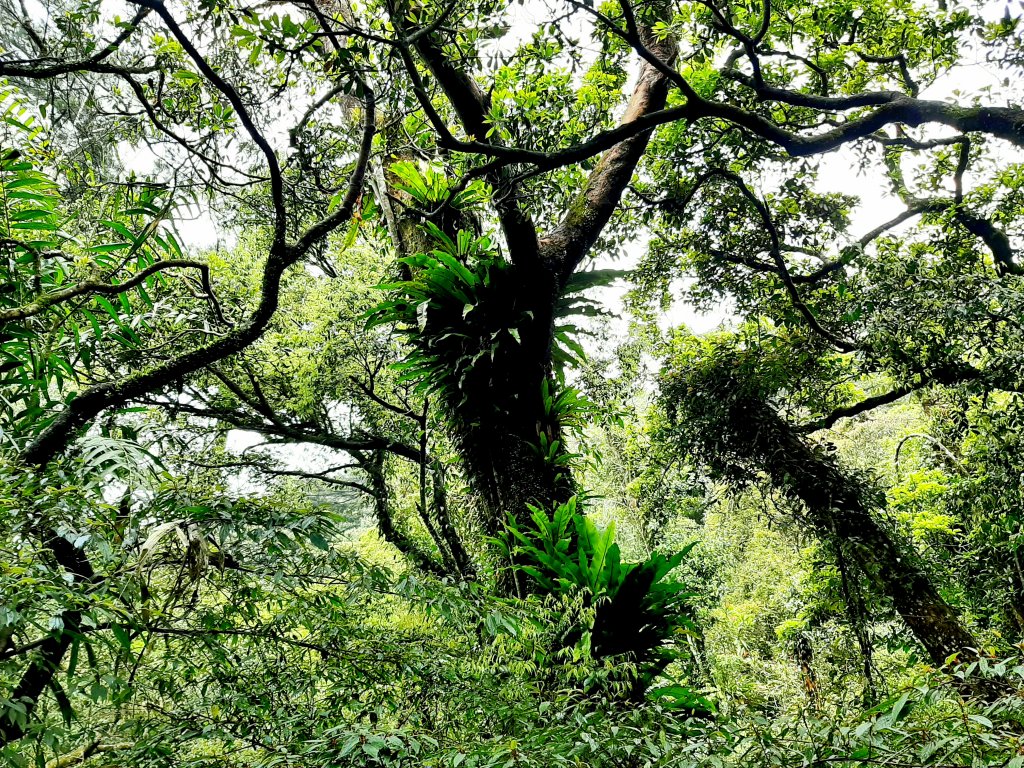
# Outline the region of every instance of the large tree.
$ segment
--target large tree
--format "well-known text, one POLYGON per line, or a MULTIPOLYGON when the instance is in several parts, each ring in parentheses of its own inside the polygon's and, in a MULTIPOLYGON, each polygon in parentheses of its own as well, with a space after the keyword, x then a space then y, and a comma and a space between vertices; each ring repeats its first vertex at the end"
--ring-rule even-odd
MULTIPOLYGON (((765 342, 764 357, 774 367, 769 392, 812 415, 795 428, 809 432, 932 385, 1016 392, 1020 265, 1013 250, 1020 173, 1006 161, 1024 142, 1024 111, 969 95, 961 103, 927 98, 920 94, 973 51, 1015 78, 1021 61, 1014 20, 990 23, 967 7, 884 1, 855 3, 573 2, 537 4, 528 37, 509 25, 507 4, 490 2, 285 3, 271 11, 261 4, 139 1, 129 19, 109 18, 93 2, 54 4, 32 19, 21 5, 4 7, 17 26, 7 33, 0 76, 20 86, 23 103, 61 88, 61 108, 95 113, 109 144, 144 146, 155 162, 151 179, 119 173, 115 163, 71 163, 67 145, 49 146, 36 162, 74 197, 76 232, 18 209, 3 244, 11 258, 3 314, 5 337, 23 339, 3 367, 17 393, 9 417, 19 462, 48 472, 97 418, 139 402, 198 408, 196 399, 172 394, 186 385, 225 388, 224 421, 308 440, 325 432, 261 399, 259 376, 239 387, 245 360, 226 372, 214 366, 256 343, 277 312, 284 272, 298 263, 324 279, 345 279, 336 257, 357 237, 404 261, 374 322, 396 323, 408 342, 407 371, 440 408, 470 485, 483 501, 485 533, 499 535, 508 519, 524 523, 528 504, 552 508, 576 492, 564 427, 581 414, 555 371, 565 351, 576 348, 564 318, 596 257, 619 253, 640 229, 650 235, 639 294, 648 300, 686 271, 697 274, 696 293, 713 301, 728 295, 740 312, 784 330, 765 342), (260 242, 259 292, 220 306, 208 263, 167 255, 178 248, 154 237, 186 199, 260 242), (857 168, 878 171, 902 209, 861 236, 849 234, 854 198, 817 188, 821 157, 840 149, 857 168), (155 312, 138 328, 122 329, 157 273, 197 269, 206 306, 198 329, 155 312), (104 308, 128 348, 100 344, 101 364, 83 358, 65 328, 87 326, 94 307, 104 308), (838 385, 873 374, 892 387, 859 401, 838 385), (116 242, 97 242, 89 221, 115 221, 116 242), (51 238, 22 236, 36 220, 53 225, 51 238), (48 365, 44 397, 30 390, 48 365), (120 198, 97 194, 110 183, 124 192, 120 198), (71 351, 53 361, 54 338, 71 351), (357 213, 358 223, 329 241, 357 213)), ((81 606, 70 606, 34 654, 12 696, 29 715, 80 630, 81 606)), ((335 448, 362 453, 362 471, 380 478, 380 450, 403 454, 427 468, 427 450, 378 433, 329 433, 335 448)), ((101 581, 85 547, 45 520, 32 528, 58 564, 83 585, 101 581)), ((943 614, 922 640, 937 662, 973 641, 921 571, 913 576, 943 614)), ((878 528, 870 569, 886 590, 899 575, 900 550, 878 528)), ((787 445, 789 461, 801 461, 807 446, 796 439, 751 451, 769 477, 796 478, 773 459, 787 445)), ((796 480, 808 506, 829 495, 838 474, 826 472, 796 480)), ((472 570, 446 534, 436 544, 461 571, 472 570)), ((403 408, 363 381, 354 385, 380 408, 403 408)), ((33 171, 10 152, 11 192, 33 171)), ((3 743, 24 733, 24 717, 4 721, 3 743)), ((844 538, 850 531, 826 521, 817 527, 844 538)))

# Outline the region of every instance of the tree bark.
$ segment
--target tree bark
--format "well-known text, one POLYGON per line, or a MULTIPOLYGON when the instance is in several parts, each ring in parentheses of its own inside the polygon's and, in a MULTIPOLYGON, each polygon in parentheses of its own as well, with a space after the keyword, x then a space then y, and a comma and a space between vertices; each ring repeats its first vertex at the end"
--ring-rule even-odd
MULTIPOLYGON (((527 521, 529 504, 548 508, 569 498, 575 490, 569 468, 542 455, 541 440, 563 442, 557 415, 545 412, 542 384, 551 380, 556 303, 572 275, 595 244, 614 213, 649 143, 651 131, 642 131, 608 148, 563 216, 543 238, 524 209, 514 179, 504 167, 485 177, 495 187, 494 208, 505 238, 512 267, 508 272, 516 316, 530 316, 529 324, 517 324, 522 339, 516 348, 499 348, 488 387, 471 398, 445 404, 457 425, 456 442, 472 486, 480 493, 486 509, 485 528, 490 536, 502 534, 508 516, 527 521)), ((446 51, 443 40, 434 34, 417 37, 414 50, 445 94, 468 136, 497 147, 489 133, 489 98, 470 73, 446 51)), ((647 27, 637 30, 649 50, 662 61, 662 68, 644 60, 621 122, 626 123, 665 107, 670 80, 661 69, 675 60, 677 45, 673 39, 658 40, 647 27)), ((425 110, 433 112, 412 55, 413 47, 399 47, 425 110)), ((391 9, 396 28, 401 28, 407 15, 406 3, 396 0, 391 9)))
POLYGON ((797 428, 782 419, 768 404, 753 396, 738 394, 729 401, 728 426, 717 431, 726 449, 737 462, 764 472, 774 484, 803 507, 805 524, 823 539, 834 539, 848 557, 866 574, 877 589, 887 596, 935 665, 943 668, 952 656, 964 660, 977 657, 978 642, 964 626, 954 610, 941 596, 913 553, 903 551, 870 512, 878 504, 869 486, 842 468, 830 452, 802 437, 797 428))
POLYGON ((374 509, 378 531, 383 539, 412 561, 417 566, 424 571, 442 577, 447 573, 445 567, 436 561, 412 540, 395 522, 391 512, 390 495, 384 470, 384 453, 377 451, 364 458, 361 465, 368 477, 373 494, 374 509))

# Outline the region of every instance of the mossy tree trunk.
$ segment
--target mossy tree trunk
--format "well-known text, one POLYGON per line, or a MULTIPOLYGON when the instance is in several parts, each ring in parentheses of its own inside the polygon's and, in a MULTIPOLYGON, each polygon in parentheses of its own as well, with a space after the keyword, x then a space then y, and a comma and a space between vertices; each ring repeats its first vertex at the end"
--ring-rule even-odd
MULTIPOLYGON (((453 419, 456 442, 472 485, 485 502, 485 529, 490 536, 502 533, 508 515, 523 519, 529 503, 545 507, 567 499, 575 490, 567 468, 549 461, 539 449, 542 433, 548 442, 563 440, 557 417, 544 411, 543 383, 552 379, 555 308, 568 283, 604 230, 649 143, 650 131, 627 139, 605 152, 561 220, 542 233, 531 216, 512 170, 502 167, 484 176, 493 189, 492 205, 512 268, 509 272, 517 317, 530 316, 529 324, 519 325, 520 343, 498 350, 506 358, 494 364, 505 375, 494 376, 485 390, 446 405, 458 417, 453 419)), ((413 45, 399 49, 414 80, 422 78, 422 68, 443 92, 467 136, 476 141, 494 144, 499 141, 489 128, 490 98, 454 55, 439 34, 417 36, 413 45)), ((675 60, 677 44, 671 39, 657 40, 642 23, 637 30, 647 48, 664 63, 660 68, 647 61, 643 64, 621 122, 626 123, 665 107, 669 83, 662 71, 675 60)), ((404 0, 393 1, 390 11, 395 27, 402 30, 412 6, 404 0)))
POLYGON ((887 597, 936 666, 943 666, 955 655, 962 660, 977 656, 978 642, 966 628, 955 611, 942 597, 915 554, 898 546, 893 537, 873 516, 872 511, 880 502, 867 483, 842 469, 833 454, 804 437, 758 397, 737 394, 728 401, 728 426, 718 430, 727 442, 727 449, 737 460, 766 473, 774 485, 800 504, 803 510, 803 522, 823 539, 835 541, 845 555, 887 597))

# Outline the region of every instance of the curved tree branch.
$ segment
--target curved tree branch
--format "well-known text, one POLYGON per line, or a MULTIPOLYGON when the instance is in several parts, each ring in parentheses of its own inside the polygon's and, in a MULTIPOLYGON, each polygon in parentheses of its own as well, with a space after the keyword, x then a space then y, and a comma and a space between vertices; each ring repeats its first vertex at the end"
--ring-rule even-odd
POLYGON ((1016 262, 1014 250, 1008 236, 989 219, 975 213, 964 205, 962 179, 968 165, 971 145, 969 137, 963 136, 951 141, 960 145, 957 164, 954 174, 954 198, 918 198, 910 190, 904 178, 900 165, 899 153, 901 145, 887 142, 885 160, 890 180, 896 193, 908 207, 908 212, 940 214, 951 210, 954 219, 971 234, 981 239, 992 255, 996 274, 1001 277, 1007 274, 1024 275, 1024 267, 1016 262))
POLYGON ((970 366, 948 366, 920 374, 918 383, 901 385, 886 393, 869 397, 855 404, 838 408, 822 418, 794 427, 798 432, 809 433, 833 427, 839 420, 863 414, 881 406, 893 403, 914 392, 935 384, 952 385, 978 381, 984 381, 997 389, 1002 388, 997 382, 986 381, 986 372, 970 366))
MULTIPOLYGON (((651 132, 644 132, 618 144, 606 152, 590 174, 583 190, 569 206, 569 210, 555 228, 544 236, 541 242, 541 256, 556 269, 560 287, 564 288, 569 278, 593 245, 617 208, 619 201, 648 145, 651 132)), ((637 30, 635 34, 648 36, 643 49, 660 62, 662 66, 656 66, 648 61, 642 67, 620 125, 629 125, 646 115, 662 110, 666 102, 669 80, 662 70, 674 61, 677 45, 674 39, 658 40, 648 31, 637 30)), ((628 3, 623 2, 623 10, 629 8, 628 3)))
POLYGON ((114 39, 92 56, 78 61, 65 62, 45 57, 34 59, 0 61, 0 77, 13 77, 29 79, 47 79, 77 72, 108 73, 128 72, 135 74, 143 74, 159 71, 159 66, 139 67, 106 64, 105 60, 120 49, 121 45, 137 30, 151 9, 146 6, 138 10, 135 15, 122 29, 114 39))
POLYGON ((794 158, 827 153, 845 145, 870 136, 886 126, 902 124, 915 127, 930 123, 946 125, 964 133, 977 132, 1003 139, 1019 147, 1024 147, 1024 110, 1006 107, 964 107, 944 102, 916 99, 898 92, 884 92, 845 97, 820 97, 783 90, 776 100, 807 106, 831 111, 871 106, 875 109, 825 132, 810 135, 781 127, 763 116, 735 105, 693 97, 687 103, 647 113, 617 127, 600 132, 584 142, 551 153, 515 147, 503 147, 482 142, 440 139, 439 144, 448 149, 491 157, 499 161, 490 166, 513 163, 531 165, 543 170, 551 170, 580 162, 595 156, 626 140, 659 126, 680 120, 722 119, 782 148, 794 158), (816 103, 825 98, 826 104, 816 103))
MULTIPOLYGON (((392 43, 402 59, 420 105, 438 134, 438 145, 445 147, 486 147, 501 152, 501 145, 488 138, 490 127, 488 118, 489 100, 469 73, 457 66, 446 53, 434 34, 426 31, 429 27, 411 31, 403 40, 392 43), (412 54, 414 48, 441 87, 471 140, 466 142, 455 139, 432 103, 412 54)), ((495 163, 478 170, 476 175, 485 178, 495 189, 493 200, 513 262, 536 264, 539 253, 537 233, 533 221, 521 208, 514 179, 506 171, 503 163, 495 163)), ((392 7, 392 19, 400 31, 405 21, 400 9, 392 7)))
POLYGON ((797 428, 800 432, 809 433, 824 429, 829 429, 842 419, 854 417, 868 412, 883 405, 894 403, 925 385, 898 387, 886 393, 869 397, 855 404, 838 408, 823 418, 801 425, 797 428))
POLYGON ((766 203, 755 195, 739 175, 731 171, 719 170, 713 174, 733 183, 756 210, 769 236, 771 246, 769 251, 776 268, 775 272, 782 281, 793 305, 800 313, 811 329, 838 349, 845 352, 851 352, 859 348, 857 344, 839 337, 824 328, 802 298, 782 254, 780 235, 766 203))
POLYGON ((194 268, 200 271, 203 285, 212 306, 219 319, 223 321, 219 306, 210 283, 209 268, 207 264, 199 261, 182 259, 170 259, 156 262, 134 274, 121 283, 106 283, 98 281, 85 281, 61 290, 41 296, 29 304, 0 310, 0 323, 23 320, 39 314, 52 307, 81 296, 98 294, 107 296, 118 295, 139 286, 151 276, 165 270, 179 268, 194 268))
POLYGON ((177 380, 223 358, 241 351, 260 336, 277 309, 280 295, 280 282, 285 270, 297 262, 313 246, 351 216, 359 196, 371 151, 375 116, 372 97, 367 96, 364 135, 355 169, 351 176, 347 193, 337 211, 309 228, 296 244, 291 245, 275 240, 264 265, 259 303, 250 317, 223 337, 206 345, 182 354, 148 370, 131 375, 120 381, 99 384, 79 394, 26 448, 21 457, 26 464, 45 465, 72 440, 78 428, 106 409, 165 387, 177 380))
POLYGON ((272 202, 274 210, 274 247, 281 248, 285 247, 287 212, 284 200, 284 180, 276 153, 256 125, 249 110, 236 89, 215 71, 184 32, 170 13, 162 0, 129 0, 135 4, 152 10, 159 16, 174 38, 204 76, 230 103, 247 134, 263 155, 269 172, 272 202))
MULTIPOLYGON (((211 69, 159 2, 144 0, 144 4, 158 13, 203 73, 235 106, 250 136, 262 150, 269 168, 275 209, 274 238, 263 269, 260 297, 256 309, 247 320, 217 340, 173 358, 150 369, 132 374, 119 381, 96 385, 78 394, 22 451, 20 458, 26 465, 45 466, 73 440, 80 428, 108 408, 120 405, 167 386, 185 376, 245 348, 260 336, 277 310, 283 273, 350 216, 359 198, 369 159, 375 127, 374 97, 366 88, 364 133, 345 197, 337 210, 308 229, 293 246, 286 243, 282 177, 276 155, 256 129, 235 90, 211 69)), ((3 719, 0 723, 0 747, 22 737, 25 732, 25 723, 71 644, 81 620, 79 611, 65 612, 63 631, 47 639, 11 694, 25 705, 24 720, 3 719)), ((92 568, 85 554, 53 531, 43 531, 44 542, 62 566, 84 579, 92 578, 92 568)))

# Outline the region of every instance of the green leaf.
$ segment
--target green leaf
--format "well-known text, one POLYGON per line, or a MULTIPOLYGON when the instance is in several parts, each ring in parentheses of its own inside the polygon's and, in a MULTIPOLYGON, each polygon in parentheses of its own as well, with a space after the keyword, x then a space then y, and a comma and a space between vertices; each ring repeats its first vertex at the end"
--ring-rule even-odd
POLYGON ((120 644, 126 651, 130 651, 132 642, 130 633, 122 626, 116 624, 112 626, 112 631, 120 644))

